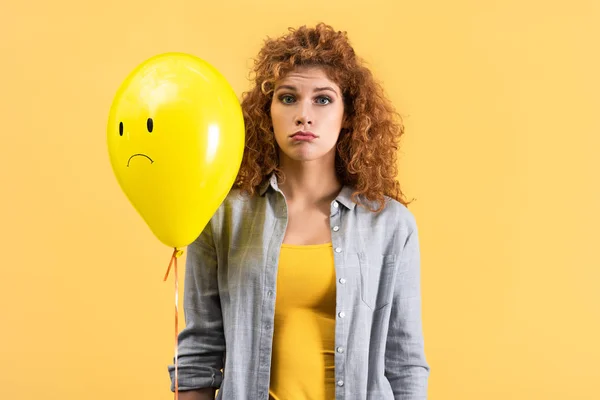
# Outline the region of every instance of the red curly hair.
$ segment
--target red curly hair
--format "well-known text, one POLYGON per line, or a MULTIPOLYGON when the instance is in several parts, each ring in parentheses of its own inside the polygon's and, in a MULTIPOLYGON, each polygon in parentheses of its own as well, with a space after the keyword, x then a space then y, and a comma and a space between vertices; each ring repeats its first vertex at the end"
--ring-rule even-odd
POLYGON ((397 152, 404 129, 401 119, 368 68, 363 65, 350 44, 346 32, 335 31, 331 26, 322 23, 313 28, 301 27, 297 29, 290 28, 287 35, 275 39, 267 38, 254 63, 254 88, 242 94, 242 104, 246 133, 246 144, 242 162, 235 184, 242 191, 251 195, 256 193, 257 189, 273 172, 280 178, 285 178, 279 167, 279 150, 274 135, 270 112, 275 83, 298 66, 315 66, 323 68, 329 78, 340 87, 344 101, 345 127, 341 130, 336 149, 336 172, 340 182, 353 188, 353 200, 358 204, 364 203, 371 211, 380 211, 385 205, 385 196, 393 198, 406 206, 409 202, 405 200, 397 179, 397 152), (359 197, 365 198, 367 202, 357 201, 359 197))

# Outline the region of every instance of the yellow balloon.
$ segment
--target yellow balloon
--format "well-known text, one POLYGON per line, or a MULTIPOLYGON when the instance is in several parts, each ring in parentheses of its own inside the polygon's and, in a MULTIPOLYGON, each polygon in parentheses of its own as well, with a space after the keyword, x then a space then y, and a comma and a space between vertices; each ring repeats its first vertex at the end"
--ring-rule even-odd
POLYGON ((126 196, 157 238, 168 247, 178 248, 187 246, 198 237, 233 185, 241 164, 245 139, 244 123, 240 104, 233 90, 223 76, 212 66, 202 59, 183 53, 167 53, 152 57, 133 70, 118 89, 109 113, 107 139, 110 161, 119 184, 126 196))

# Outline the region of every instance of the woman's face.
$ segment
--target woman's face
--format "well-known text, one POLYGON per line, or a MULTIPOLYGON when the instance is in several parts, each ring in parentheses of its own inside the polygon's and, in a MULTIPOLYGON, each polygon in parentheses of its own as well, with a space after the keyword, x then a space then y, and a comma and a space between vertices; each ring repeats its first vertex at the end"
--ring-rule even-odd
POLYGON ((339 86, 328 78, 324 70, 318 67, 301 67, 291 72, 282 79, 276 83, 271 106, 271 115, 275 138, 280 150, 280 160, 286 157, 295 161, 311 161, 326 158, 335 159, 335 148, 342 126, 344 114, 344 103, 339 86))

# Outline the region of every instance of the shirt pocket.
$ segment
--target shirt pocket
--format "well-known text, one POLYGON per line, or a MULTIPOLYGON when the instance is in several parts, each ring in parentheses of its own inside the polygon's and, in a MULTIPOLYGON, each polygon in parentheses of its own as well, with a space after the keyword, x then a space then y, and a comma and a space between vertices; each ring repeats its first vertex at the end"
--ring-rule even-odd
POLYGON ((391 302, 392 292, 394 285, 392 281, 393 274, 396 257, 394 254, 378 255, 359 253, 358 256, 360 266, 361 288, 361 299, 366 306, 373 310, 377 310, 386 306, 391 302))

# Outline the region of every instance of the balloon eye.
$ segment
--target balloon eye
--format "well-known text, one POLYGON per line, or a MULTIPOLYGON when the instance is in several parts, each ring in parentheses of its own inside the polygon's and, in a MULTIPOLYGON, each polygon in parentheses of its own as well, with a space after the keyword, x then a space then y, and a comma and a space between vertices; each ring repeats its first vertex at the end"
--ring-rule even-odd
POLYGON ((123 136, 123 124, 121 121, 119 124, 119 132, 120 136, 123 136))
POLYGON ((147 122, 147 126, 148 132, 152 132, 153 130, 153 122, 152 118, 148 118, 147 122))

